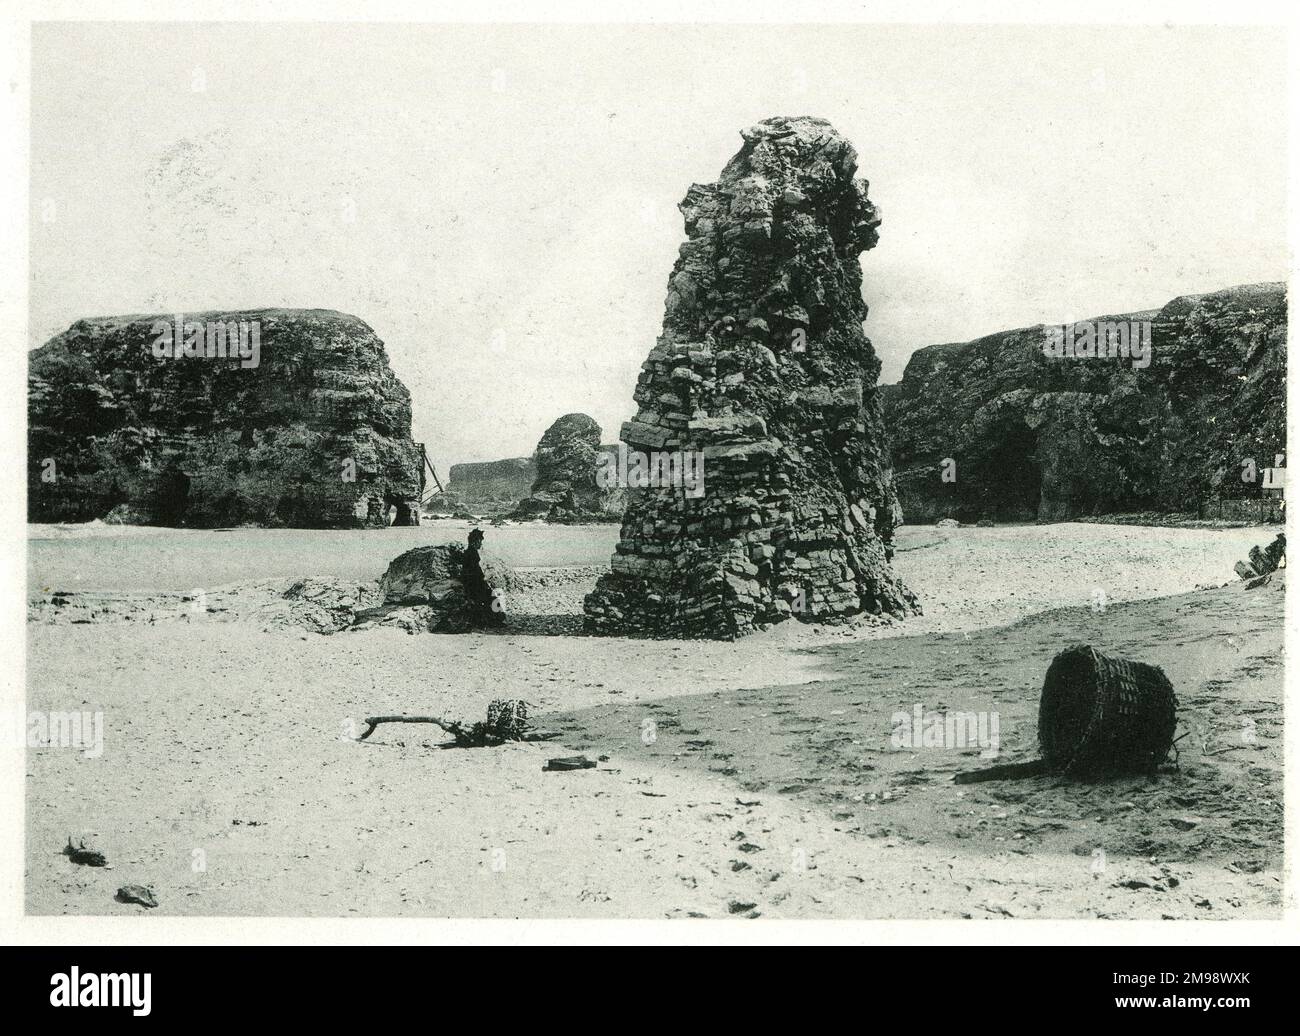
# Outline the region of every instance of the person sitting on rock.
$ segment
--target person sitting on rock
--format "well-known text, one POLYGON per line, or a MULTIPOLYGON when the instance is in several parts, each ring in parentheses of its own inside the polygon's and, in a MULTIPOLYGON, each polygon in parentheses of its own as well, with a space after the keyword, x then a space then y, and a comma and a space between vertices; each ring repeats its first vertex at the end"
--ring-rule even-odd
POLYGON ((505 616, 491 586, 483 574, 480 551, 485 536, 481 529, 475 528, 469 533, 468 546, 462 563, 461 580, 470 618, 475 626, 504 626, 505 616))

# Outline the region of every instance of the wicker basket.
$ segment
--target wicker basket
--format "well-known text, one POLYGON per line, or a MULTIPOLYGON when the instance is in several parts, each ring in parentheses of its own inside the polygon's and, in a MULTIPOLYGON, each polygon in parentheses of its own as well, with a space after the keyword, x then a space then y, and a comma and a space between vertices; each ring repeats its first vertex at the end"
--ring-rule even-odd
POLYGON ((1164 761, 1172 745, 1176 721, 1177 700, 1172 685, 1160 668, 1144 663, 1109 657, 1086 645, 1072 645, 1057 655, 1048 669, 1039 704, 1039 740, 1042 757, 1050 770, 1078 778, 1091 779, 1124 773, 1152 773, 1164 761))

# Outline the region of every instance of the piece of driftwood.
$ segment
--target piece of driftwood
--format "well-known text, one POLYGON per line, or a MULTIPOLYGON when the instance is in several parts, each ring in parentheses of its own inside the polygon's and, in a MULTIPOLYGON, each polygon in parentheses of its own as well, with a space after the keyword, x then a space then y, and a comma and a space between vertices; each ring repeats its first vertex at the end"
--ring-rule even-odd
POLYGON ((548 760, 543 769, 547 771, 568 771, 595 768, 598 763, 582 755, 577 756, 561 757, 548 760))
POLYGON ((382 723, 430 723, 440 727, 455 738, 458 744, 467 747, 482 747, 501 744, 511 741, 535 742, 548 740, 558 737, 560 733, 532 730, 527 719, 527 703, 520 700, 498 699, 489 704, 486 722, 467 723, 435 716, 390 715, 366 717, 367 729, 356 739, 364 742, 382 723))
POLYGON ((1252 581, 1248 589, 1261 585, 1258 579, 1284 567, 1286 563, 1286 535, 1280 532, 1272 543, 1263 548, 1256 546, 1249 551, 1249 561, 1238 561, 1234 567, 1236 574, 1243 580, 1252 581))
POLYGON ((408 723, 430 723, 435 724, 450 733, 456 733, 460 728, 459 724, 438 717, 426 716, 386 715, 365 718, 366 729, 356 740, 366 740, 380 724, 397 722, 408 723))
MULTIPOLYGON (((408 723, 433 723, 459 739, 464 739, 468 737, 472 728, 467 728, 460 722, 429 716, 390 715, 386 716, 366 717, 367 728, 356 740, 366 740, 380 724, 397 722, 408 723)), ((506 740, 515 740, 533 742, 550 740, 559 736, 559 731, 529 731, 517 738, 505 738, 494 741, 485 741, 484 744, 493 743, 502 743, 506 740)))
POLYGON ((1043 758, 1027 762, 998 765, 979 770, 960 772, 953 777, 954 783, 961 784, 968 784, 994 780, 1021 778, 1040 775, 1049 772, 1047 764, 1043 758))

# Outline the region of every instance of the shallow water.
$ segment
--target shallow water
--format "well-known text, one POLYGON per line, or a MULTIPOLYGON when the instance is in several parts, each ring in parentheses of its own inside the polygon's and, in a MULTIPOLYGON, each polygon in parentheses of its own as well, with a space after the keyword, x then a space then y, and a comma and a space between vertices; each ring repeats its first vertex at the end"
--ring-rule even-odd
MULTIPOLYGON (((248 580, 315 575, 372 580, 381 576, 390 560, 415 546, 464 541, 471 524, 465 521, 447 521, 429 525, 378 530, 297 530, 237 529, 225 532, 210 530, 159 530, 146 535, 75 535, 75 527, 33 527, 28 540, 28 589, 135 590, 185 590, 248 580)), ((485 525, 485 550, 511 566, 607 565, 619 535, 618 525, 586 526, 523 526, 494 528, 485 525)))
MULTIPOLYGON (((1183 592, 1201 583, 1236 581, 1231 566, 1253 545, 1267 543, 1279 529, 1195 530, 1065 523, 1056 525, 937 530, 929 526, 902 526, 896 532, 895 570, 920 598, 928 616, 950 623, 952 611, 975 614, 980 626, 1012 621, 1021 615, 1065 604, 1090 604, 1101 590, 1107 600, 1138 599, 1183 592)), ((189 590, 260 579, 329 576, 362 580, 378 579, 392 559, 414 546, 465 541, 471 523, 448 521, 423 526, 368 530, 276 530, 243 528, 227 531, 120 528, 97 525, 29 526, 28 592, 55 590, 189 590)), ((484 526, 486 550, 512 567, 608 566, 620 533, 617 525, 566 526, 534 523, 503 527, 484 526)))

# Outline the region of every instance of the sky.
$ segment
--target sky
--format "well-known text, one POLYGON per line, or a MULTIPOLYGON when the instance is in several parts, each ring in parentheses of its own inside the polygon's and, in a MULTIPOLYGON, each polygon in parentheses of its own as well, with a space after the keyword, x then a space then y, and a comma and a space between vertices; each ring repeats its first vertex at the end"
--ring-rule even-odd
POLYGON ((862 255, 867 332, 883 362, 882 382, 897 381, 914 349, 1015 327, 1158 307, 1177 295, 1287 277, 1285 36, 1261 28, 896 26, 440 26, 436 25, 45 23, 32 30, 30 345, 35 347, 83 316, 274 307, 330 308, 358 315, 375 329, 414 401, 414 438, 425 442, 444 480, 450 463, 528 455, 553 419, 576 410, 596 418, 610 443, 630 416, 636 375, 660 330, 667 279, 685 232, 676 206, 692 182, 711 183, 741 144, 739 130, 771 115, 821 115, 853 143, 883 219, 878 247, 862 255))

